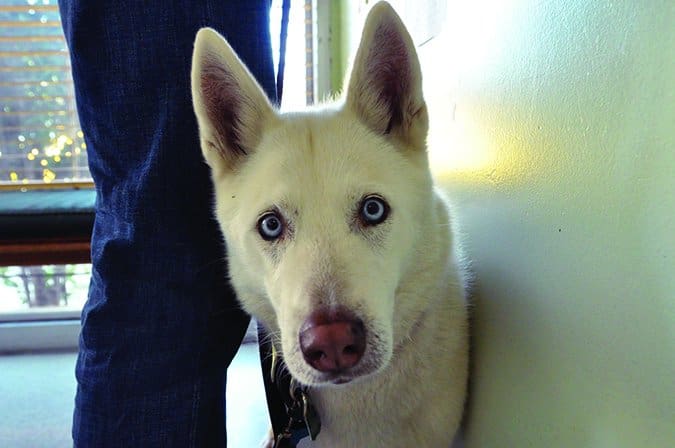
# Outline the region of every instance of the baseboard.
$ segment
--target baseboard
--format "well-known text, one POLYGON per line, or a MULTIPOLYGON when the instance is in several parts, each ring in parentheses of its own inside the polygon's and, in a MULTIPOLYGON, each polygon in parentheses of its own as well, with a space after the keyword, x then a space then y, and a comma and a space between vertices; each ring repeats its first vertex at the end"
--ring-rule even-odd
MULTIPOLYGON (((81 325, 79 318, 45 320, 26 320, 31 317, 35 319, 35 315, 26 314, 26 316, 14 315, 12 321, 0 322, 0 354, 7 353, 59 350, 77 350, 81 325)), ((242 344, 257 343, 257 327, 253 320, 242 340, 242 344)))
POLYGON ((0 323, 0 353, 9 353, 54 350, 77 350, 80 330, 80 319, 67 320, 38 321, 8 322, 0 323))

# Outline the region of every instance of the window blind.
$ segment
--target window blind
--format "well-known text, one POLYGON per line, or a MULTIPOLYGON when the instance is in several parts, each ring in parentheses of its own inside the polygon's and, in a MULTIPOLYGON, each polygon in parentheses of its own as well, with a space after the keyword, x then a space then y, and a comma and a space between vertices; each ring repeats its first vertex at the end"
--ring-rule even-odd
POLYGON ((77 117, 69 57, 61 26, 57 0, 0 0, 0 183, 8 184, 50 183, 88 181, 90 177, 87 167, 86 147, 77 117))

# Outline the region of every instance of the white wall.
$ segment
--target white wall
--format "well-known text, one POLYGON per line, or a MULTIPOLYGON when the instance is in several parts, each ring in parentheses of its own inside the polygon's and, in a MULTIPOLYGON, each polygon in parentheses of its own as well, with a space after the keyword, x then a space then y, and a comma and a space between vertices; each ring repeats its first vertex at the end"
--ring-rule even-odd
MULTIPOLYGON (((473 381, 466 437, 469 447, 675 447, 675 3, 668 0, 631 1, 449 0, 444 5, 446 17, 440 34, 420 48, 431 121, 430 149, 436 177, 454 199, 477 276, 473 331, 473 381)), ((439 2, 396 1, 399 11, 412 2, 419 8, 430 8, 439 2)))

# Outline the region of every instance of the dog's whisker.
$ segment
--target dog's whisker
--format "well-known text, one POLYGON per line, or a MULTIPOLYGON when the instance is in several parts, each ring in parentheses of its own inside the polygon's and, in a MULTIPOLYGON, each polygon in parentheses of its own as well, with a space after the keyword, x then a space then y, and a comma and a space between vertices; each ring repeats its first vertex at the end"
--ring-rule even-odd
POLYGON ((270 344, 278 343, 275 345, 279 346, 281 336, 280 332, 270 332, 266 331, 264 334, 263 339, 259 341, 261 344, 265 344, 272 343, 270 344))

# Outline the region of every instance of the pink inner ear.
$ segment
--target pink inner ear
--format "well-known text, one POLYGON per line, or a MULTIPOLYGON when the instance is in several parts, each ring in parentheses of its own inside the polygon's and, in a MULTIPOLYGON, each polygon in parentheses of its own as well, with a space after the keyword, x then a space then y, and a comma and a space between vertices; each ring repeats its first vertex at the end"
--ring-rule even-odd
POLYGON ((406 45, 396 27, 390 24, 384 23, 379 25, 374 34, 373 43, 369 52, 367 64, 367 76, 370 86, 365 87, 377 90, 378 106, 386 108, 388 118, 385 133, 390 133, 393 128, 402 124, 406 107, 406 98, 410 95, 411 75, 409 56, 406 45))
POLYGON ((239 117, 243 99, 239 93, 240 88, 231 73, 220 66, 211 66, 203 68, 200 80, 200 87, 204 106, 211 126, 215 133, 213 144, 223 156, 229 159, 233 156, 246 155, 246 151, 241 140, 241 135, 239 117))

